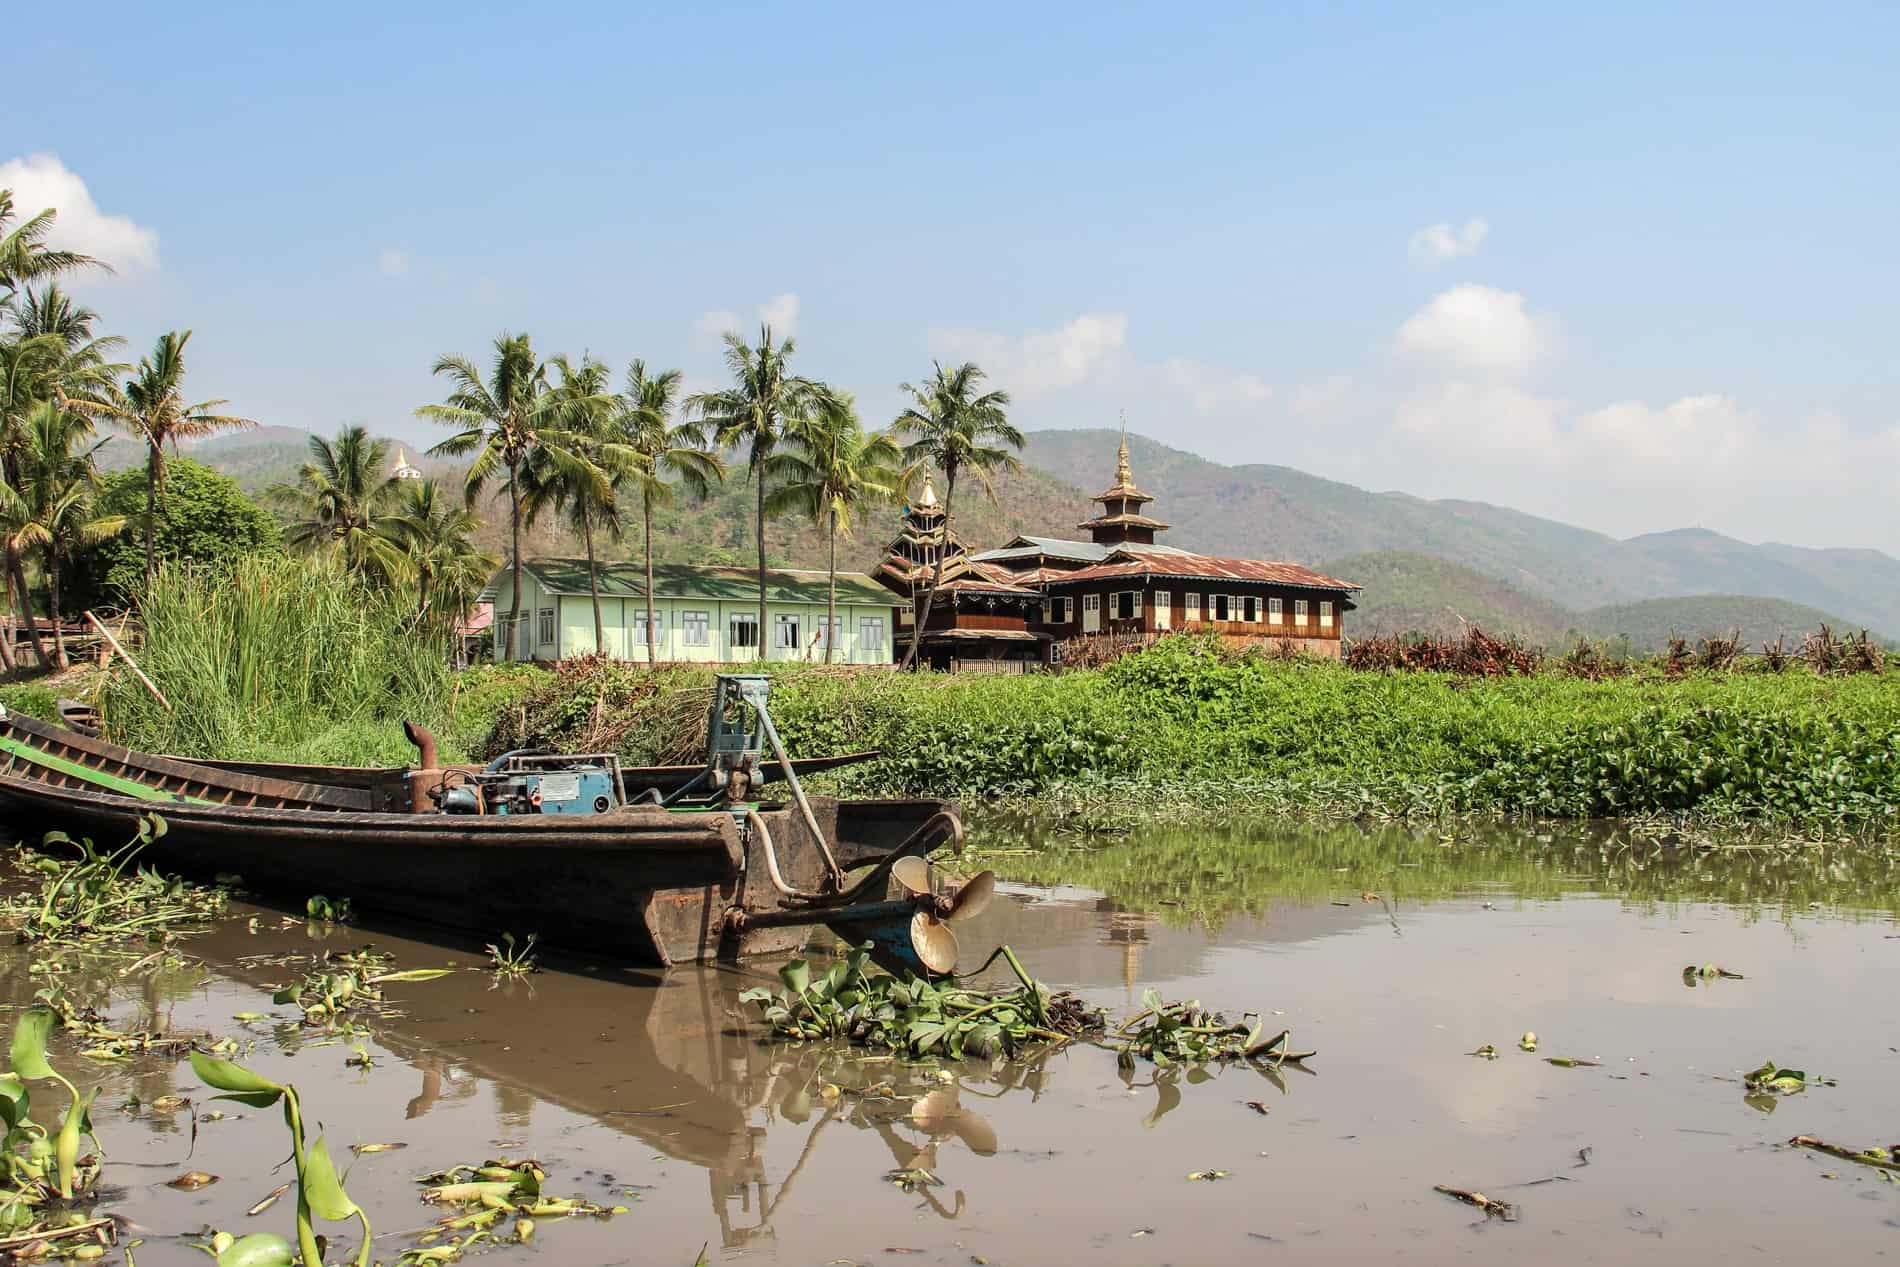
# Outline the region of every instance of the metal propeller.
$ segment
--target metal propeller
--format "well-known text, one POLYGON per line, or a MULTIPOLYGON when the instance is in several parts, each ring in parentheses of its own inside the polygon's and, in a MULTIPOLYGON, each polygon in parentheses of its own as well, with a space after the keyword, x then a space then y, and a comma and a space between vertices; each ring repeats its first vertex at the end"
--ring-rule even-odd
POLYGON ((944 894, 934 891, 930 867, 923 858, 913 856, 901 859, 893 866, 891 874, 909 895, 917 908, 911 922, 911 942, 918 959, 930 973, 941 975, 954 971, 958 960, 958 940, 951 924, 972 918, 987 907, 995 891, 996 877, 991 870, 981 871, 953 893, 944 894))

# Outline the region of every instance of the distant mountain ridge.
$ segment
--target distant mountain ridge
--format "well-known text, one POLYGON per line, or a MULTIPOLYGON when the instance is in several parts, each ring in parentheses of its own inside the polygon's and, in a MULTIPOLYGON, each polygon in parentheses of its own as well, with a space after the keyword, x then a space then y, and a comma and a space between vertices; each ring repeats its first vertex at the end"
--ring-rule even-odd
MULTIPOLYGON (((1477 501, 1433 501, 1395 492, 1376 493, 1278 465, 1225 466, 1130 433, 1134 481, 1156 498, 1150 513, 1172 525, 1162 541, 1208 553, 1297 561, 1369 586, 1351 628, 1439 628, 1462 617, 1546 643, 1580 632, 1656 645, 1671 631, 1688 636, 1729 630, 1805 632, 1819 623, 1867 628, 1889 639, 1900 634, 1900 560, 1871 549, 1814 549, 1775 544, 1752 545, 1699 528, 1622 539, 1477 501)), ((994 504, 967 478, 957 488, 957 531, 973 547, 993 546, 1020 532, 1073 538, 1092 509, 1088 494, 1112 484, 1119 432, 1097 429, 1028 432, 1022 471, 993 476, 994 504)), ((749 563, 751 494, 739 471, 702 504, 681 501, 655 513, 655 561, 749 563)), ((185 454, 227 472, 253 494, 291 480, 308 456, 308 432, 269 427, 219 436, 186 447, 185 454)), ((823 567, 828 553, 822 532, 792 519, 776 519, 767 525, 767 556, 777 565, 823 567)), ((837 549, 840 568, 872 568, 898 525, 896 508, 873 509, 837 549)), ((529 552, 572 554, 577 548, 564 526, 551 517, 523 539, 529 552)), ((506 546, 505 509, 491 501, 479 540, 492 551, 506 546)), ((100 455, 109 469, 143 461, 135 444, 116 437, 100 455)), ((425 473, 459 482, 459 464, 410 449, 425 473)), ((602 558, 632 557, 640 547, 637 521, 623 543, 601 542, 602 558)))
MULTIPOLYGON (((1393 492, 1378 493, 1273 465, 1224 466, 1132 434, 1129 438, 1135 482, 1157 498, 1150 512, 1175 526, 1164 539, 1173 544, 1209 552, 1310 562, 1383 551, 1400 551, 1443 558, 1575 610, 1686 595, 1755 595, 1806 605, 1890 636, 1900 632, 1900 560, 1871 549, 1815 549, 1775 544, 1752 545, 1707 530, 1686 529, 1622 539, 1477 501, 1433 501, 1393 492)), ((1061 479, 1092 489, 1107 485, 1119 434, 1100 430, 1029 432, 1024 461, 1061 479)))

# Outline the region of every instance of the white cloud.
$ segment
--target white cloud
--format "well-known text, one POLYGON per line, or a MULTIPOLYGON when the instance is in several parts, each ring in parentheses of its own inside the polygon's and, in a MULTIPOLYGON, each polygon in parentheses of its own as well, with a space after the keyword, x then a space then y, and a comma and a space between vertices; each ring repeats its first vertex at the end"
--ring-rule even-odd
MULTIPOLYGON (((771 327, 775 338, 780 341, 795 334, 801 303, 797 294, 787 291, 758 306, 755 311, 757 322, 771 327)), ((735 332, 750 339, 753 332, 744 328, 746 324, 735 311, 725 309, 704 311, 693 323, 694 332, 703 337, 717 339, 729 332, 735 332)))
POLYGON ((1409 243, 1410 256, 1415 263, 1429 263, 1453 259, 1474 254, 1488 236, 1489 226, 1483 218, 1473 218, 1456 227, 1446 221, 1431 225, 1414 232, 1409 243))
POLYGON ((1258 376, 1184 358, 1170 358, 1161 364, 1163 381, 1175 392, 1186 397, 1196 412, 1204 414, 1239 406, 1256 405, 1269 400, 1273 394, 1272 386, 1258 376))
POLYGON ((1463 284, 1441 292, 1400 327, 1397 338, 1398 351, 1409 360, 1425 365, 1484 374, 1518 375, 1527 371, 1548 353, 1551 343, 1550 323, 1527 312, 1523 295, 1476 284, 1463 284))
POLYGON ((51 206, 59 213, 48 240, 54 247, 78 251, 103 260, 121 275, 132 275, 158 267, 158 238, 155 230, 141 226, 128 217, 101 212, 82 178, 53 155, 41 153, 0 163, 0 187, 13 190, 16 217, 23 220, 51 206))
POLYGON ((741 323, 736 313, 722 309, 708 311, 700 315, 694 322, 693 329, 699 335, 713 338, 717 338, 729 331, 736 331, 741 323))
POLYGON ((411 260, 406 252, 396 248, 384 248, 378 254, 378 269, 381 274, 388 277, 401 277, 409 272, 411 260))
POLYGON ((1125 345, 1129 317, 1124 312, 1084 313, 1057 329, 1031 332, 1016 338, 991 332, 962 329, 932 329, 927 338, 932 354, 944 360, 973 360, 983 368, 992 382, 1023 399, 1079 386, 1114 370, 1125 345))
POLYGON ((771 328, 777 338, 781 340, 794 334, 799 314, 800 303, 797 294, 788 292, 776 297, 759 307, 758 316, 761 323, 771 328))

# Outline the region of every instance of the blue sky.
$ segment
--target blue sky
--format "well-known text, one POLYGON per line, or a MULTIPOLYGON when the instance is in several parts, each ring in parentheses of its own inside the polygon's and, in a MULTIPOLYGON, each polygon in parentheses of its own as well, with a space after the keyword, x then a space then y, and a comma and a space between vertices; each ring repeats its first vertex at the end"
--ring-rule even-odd
POLYGON ((122 265, 83 294, 139 346, 167 327, 191 327, 194 389, 267 422, 328 431, 347 421, 422 440, 412 408, 438 396, 427 365, 443 351, 480 355, 499 330, 529 330, 542 350, 680 366, 697 385, 718 375, 718 327, 770 314, 795 327, 803 370, 853 389, 876 424, 935 357, 974 357, 1015 394, 1023 427, 1107 425, 1126 407, 1132 428, 1222 461, 1278 462, 1376 488, 1495 501, 1622 535, 1699 523, 1749 539, 1900 549, 1896 326, 1900 7, 1647 6, 959 7, 560 6, 95 8, 65 36, 56 21, 24 35, 0 93, 0 180, 61 204, 64 232, 122 265))

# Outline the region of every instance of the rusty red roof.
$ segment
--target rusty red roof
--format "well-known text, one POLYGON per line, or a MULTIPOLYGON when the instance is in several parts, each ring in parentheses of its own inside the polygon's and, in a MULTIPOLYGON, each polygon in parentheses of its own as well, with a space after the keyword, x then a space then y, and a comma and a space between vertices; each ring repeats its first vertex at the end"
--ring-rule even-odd
POLYGON ((1121 553, 1102 563, 1062 573, 1040 568, 1045 584, 1060 584, 1137 577, 1158 577, 1252 581, 1343 592, 1360 590, 1356 583, 1326 576, 1303 566, 1285 562, 1229 558, 1194 554, 1137 555, 1121 553))

